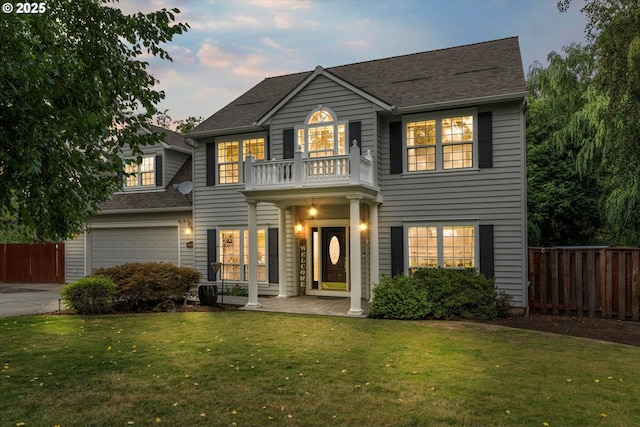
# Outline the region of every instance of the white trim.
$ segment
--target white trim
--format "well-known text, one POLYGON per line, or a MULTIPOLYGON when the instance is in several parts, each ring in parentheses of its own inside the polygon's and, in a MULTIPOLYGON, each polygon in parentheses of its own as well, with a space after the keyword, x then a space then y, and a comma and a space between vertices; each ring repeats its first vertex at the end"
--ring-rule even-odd
POLYGON ((182 206, 184 207, 162 208, 150 208, 128 209, 124 209, 104 210, 100 212, 97 216, 105 215, 118 214, 126 214, 149 213, 156 213, 179 212, 187 212, 193 210, 192 206, 182 206))
POLYGON ((318 65, 313 72, 308 76, 297 86, 292 90, 277 104, 262 117, 257 121, 256 125, 261 126, 275 114, 279 110, 308 85, 317 77, 321 75, 338 84, 387 111, 394 111, 395 107, 386 103, 379 99, 367 93, 334 75, 329 71, 318 65))
POLYGON ((242 133, 248 133, 261 131, 263 132, 266 130, 256 124, 251 125, 232 128, 227 128, 195 132, 184 135, 183 136, 193 139, 197 142, 197 138, 202 138, 220 136, 231 134, 242 133))
POLYGON ((328 296, 337 296, 346 298, 350 298, 351 294, 350 267, 351 257, 348 250, 350 246, 349 223, 349 219, 330 219, 328 220, 307 220, 305 224, 305 235, 308 257, 306 265, 306 275, 307 279, 305 291, 305 295, 328 296), (333 291, 321 290, 321 282, 322 270, 319 270, 320 277, 318 283, 318 289, 314 290, 313 286, 312 253, 313 255, 311 228, 318 228, 319 237, 322 228, 331 227, 345 227, 346 253, 346 259, 345 267, 347 278, 347 289, 344 291, 333 291))
POLYGON ((89 231, 92 229, 98 229, 121 228, 138 228, 161 227, 177 227, 174 219, 170 221, 149 221, 141 222, 127 221, 107 223, 103 223, 91 224, 89 227, 89 231))
MULTIPOLYGON (((475 107, 455 110, 451 110, 407 115, 402 117, 402 138, 403 160, 403 167, 402 176, 418 175, 440 173, 454 173, 474 171, 478 172, 480 170, 479 166, 478 129, 478 109, 475 107), (453 168, 445 169, 443 165, 444 159, 442 137, 442 120, 459 116, 473 116, 472 161, 472 166, 467 168, 453 168), (435 152, 435 169, 431 170, 409 171, 407 136, 407 124, 419 121, 427 121, 432 120, 436 121, 435 152)), ((420 148, 420 146, 413 146, 410 148, 420 148)), ((469 143, 468 141, 459 144, 469 143)))
POLYGON ((426 219, 422 220, 415 220, 403 222, 403 233, 404 237, 403 246, 404 271, 408 272, 411 267, 409 263, 410 256, 409 251, 409 244, 408 227, 437 227, 437 259, 439 267, 450 269, 457 269, 454 267, 444 267, 443 248, 443 238, 442 227, 449 226, 474 226, 474 263, 473 268, 480 269, 480 251, 479 220, 458 220, 448 219, 444 220, 426 219))
POLYGON ((523 101, 527 97, 527 92, 517 92, 505 94, 473 98, 465 98, 456 100, 409 106, 399 107, 393 112, 397 114, 407 114, 414 113, 435 111, 450 108, 454 108, 466 106, 470 104, 486 104, 504 101, 523 101))

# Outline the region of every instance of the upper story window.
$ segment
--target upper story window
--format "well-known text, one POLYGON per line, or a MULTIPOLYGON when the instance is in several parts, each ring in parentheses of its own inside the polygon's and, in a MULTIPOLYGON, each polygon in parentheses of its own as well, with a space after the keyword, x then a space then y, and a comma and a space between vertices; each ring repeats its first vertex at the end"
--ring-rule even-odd
POLYGON ((308 157, 322 157, 342 155, 346 155, 346 123, 338 121, 335 113, 326 107, 320 106, 307 116, 304 126, 296 128, 298 146, 301 151, 308 153, 308 157))
POLYGON ((468 112, 461 114, 444 114, 407 121, 405 125, 406 139, 407 172, 412 172, 474 168, 474 159, 477 145, 476 114, 468 112))
POLYGON ((240 138, 236 140, 217 142, 218 183, 223 184, 231 184, 240 183, 240 177, 244 177, 244 163, 250 152, 256 160, 265 160, 265 138, 240 138))
POLYGON ((142 161, 140 164, 134 163, 125 165, 125 172, 127 175, 125 179, 125 187, 128 188, 150 186, 155 186, 155 156, 142 157, 142 161))

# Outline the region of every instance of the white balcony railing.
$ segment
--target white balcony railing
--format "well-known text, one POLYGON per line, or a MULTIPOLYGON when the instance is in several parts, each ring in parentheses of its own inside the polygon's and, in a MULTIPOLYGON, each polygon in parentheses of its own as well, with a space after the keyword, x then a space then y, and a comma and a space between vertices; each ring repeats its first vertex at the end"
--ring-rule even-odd
POLYGON ((341 156, 305 158, 303 153, 299 151, 295 153, 293 159, 262 161, 256 161, 250 154, 246 160, 246 175, 245 186, 246 190, 261 189, 292 188, 309 186, 338 185, 363 185, 375 186, 375 174, 374 161, 369 149, 364 157, 360 155, 360 148, 354 145, 350 149, 350 154, 341 156))

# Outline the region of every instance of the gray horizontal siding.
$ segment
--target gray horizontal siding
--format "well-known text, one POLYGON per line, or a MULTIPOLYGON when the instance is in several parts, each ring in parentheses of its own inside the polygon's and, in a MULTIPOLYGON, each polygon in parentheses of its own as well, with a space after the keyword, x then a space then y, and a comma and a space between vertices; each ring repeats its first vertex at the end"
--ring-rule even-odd
POLYGON ((187 154, 170 150, 166 150, 164 153, 163 168, 163 177, 164 175, 163 185, 166 187, 170 181, 174 178, 176 174, 184 164, 189 157, 189 155, 187 154))
POLYGON ((84 234, 75 236, 73 239, 65 241, 65 281, 69 283, 77 280, 85 276, 84 245, 84 234))
POLYGON ((495 277, 498 288, 509 292, 513 297, 512 303, 517 306, 526 306, 524 279, 527 267, 523 247, 526 243, 526 225, 524 212, 525 184, 522 179, 523 147, 521 128, 521 116, 519 104, 502 104, 481 109, 493 111, 493 168, 471 171, 394 175, 390 175, 388 121, 381 122, 379 129, 381 136, 379 181, 383 190, 384 202, 380 207, 380 268, 382 273, 389 274, 391 270, 390 227, 413 221, 478 219, 481 224, 494 224, 495 277))

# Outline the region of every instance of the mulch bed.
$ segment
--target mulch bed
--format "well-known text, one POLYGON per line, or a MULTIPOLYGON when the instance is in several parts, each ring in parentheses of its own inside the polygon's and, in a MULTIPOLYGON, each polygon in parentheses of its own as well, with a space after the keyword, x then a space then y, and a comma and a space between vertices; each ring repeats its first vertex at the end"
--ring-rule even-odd
POLYGON ((594 318, 582 318, 567 316, 555 316, 547 315, 533 314, 527 317, 521 316, 512 317, 484 322, 487 323, 515 328, 526 329, 592 339, 612 342, 636 346, 640 346, 640 322, 635 322, 594 318))

